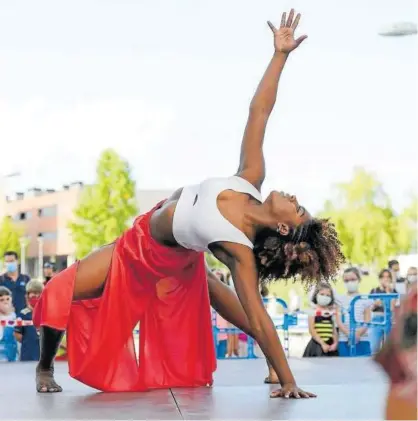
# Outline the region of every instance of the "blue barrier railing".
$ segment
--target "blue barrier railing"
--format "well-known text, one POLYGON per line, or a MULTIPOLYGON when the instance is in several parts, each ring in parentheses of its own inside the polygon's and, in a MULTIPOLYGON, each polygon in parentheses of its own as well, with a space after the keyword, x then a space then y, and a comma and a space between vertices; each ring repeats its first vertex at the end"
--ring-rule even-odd
POLYGON ((392 314, 393 314, 391 306, 393 300, 399 299, 399 294, 371 294, 367 295, 360 295, 353 298, 350 304, 349 311, 349 335, 350 357, 356 356, 356 340, 355 336, 357 327, 366 327, 370 328, 377 327, 383 327, 385 338, 389 335, 392 327, 392 314), (381 300, 384 310, 384 318, 383 322, 360 322, 355 320, 355 303, 362 299, 373 300, 381 300))
MULTIPOLYGON (((273 301, 277 305, 281 305, 285 312, 279 316, 283 317, 272 318, 276 328, 277 329, 282 329, 284 333, 284 348, 287 356, 289 356, 289 326, 297 326, 297 316, 289 313, 287 304, 283 299, 279 298, 271 299, 273 298, 264 298, 263 300, 265 304, 271 303, 273 301)), ((219 328, 216 324, 216 317, 217 313, 213 310, 212 315, 212 323, 216 349, 219 342, 218 335, 223 333, 236 334, 244 333, 239 329, 234 327, 232 328, 219 328)), ((234 356, 233 359, 254 359, 258 358, 254 351, 255 343, 254 339, 247 335, 247 356, 234 356)), ((226 357, 218 356, 219 359, 223 359, 226 357)))

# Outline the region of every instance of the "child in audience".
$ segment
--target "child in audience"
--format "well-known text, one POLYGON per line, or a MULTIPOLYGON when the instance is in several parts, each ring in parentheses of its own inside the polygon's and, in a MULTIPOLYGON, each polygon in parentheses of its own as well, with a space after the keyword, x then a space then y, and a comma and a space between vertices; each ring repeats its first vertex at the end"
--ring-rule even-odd
POLYGON ((308 357, 338 356, 337 345, 338 347, 338 336, 334 320, 335 312, 335 299, 333 291, 331 287, 328 283, 320 283, 316 288, 312 297, 312 301, 315 307, 308 319, 309 327, 309 332, 312 337, 305 350, 303 356, 308 357))
MULTIPOLYGON (((356 268, 352 267, 345 270, 343 276, 344 283, 347 293, 338 297, 338 300, 341 306, 338 310, 336 317, 337 325, 339 329, 339 337, 338 348, 339 356, 350 356, 350 345, 349 341, 350 331, 350 319, 349 312, 352 300, 359 295, 359 286, 361 279, 360 271, 356 268)), ((356 356, 371 356, 371 348, 369 340, 368 330, 367 326, 357 328, 355 332, 355 338, 356 356)), ((370 322, 371 318, 371 309, 373 305, 373 301, 368 299, 358 299, 354 306, 354 318, 356 322, 370 322)))
MULTIPOLYGON (((20 361, 39 361, 40 356, 39 333, 35 326, 17 326, 15 329, 15 338, 22 344, 21 348, 20 357, 20 361)), ((23 320, 31 321, 33 309, 38 301, 44 287, 42 283, 33 279, 26 286, 26 302, 27 306, 17 315, 23 320)))
POLYGON ((7 362, 15 361, 17 356, 17 344, 13 334, 14 326, 7 326, 7 323, 16 319, 12 303, 12 294, 10 290, 4 286, 0 286, 0 361, 9 361, 7 362), (1 322, 6 323, 4 327, 1 322))

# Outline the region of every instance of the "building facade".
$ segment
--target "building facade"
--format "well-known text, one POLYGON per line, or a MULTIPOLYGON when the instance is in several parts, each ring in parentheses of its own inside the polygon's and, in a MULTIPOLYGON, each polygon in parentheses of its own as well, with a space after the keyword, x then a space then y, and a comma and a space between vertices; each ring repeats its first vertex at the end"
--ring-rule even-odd
MULTIPOLYGON (((80 181, 65 186, 59 191, 35 188, 31 189, 24 193, 16 193, 13 197, 9 197, 3 202, 2 211, 4 215, 8 215, 21 229, 23 233, 22 240, 26 245, 23 257, 25 261, 22 265, 27 273, 36 277, 40 275, 39 271, 44 261, 51 261, 55 262, 58 270, 62 270, 75 260, 75 247, 68 226, 73 217, 73 212, 79 202, 84 186, 80 181)), ((171 195, 172 191, 168 190, 137 190, 138 205, 141 213, 148 211, 157 203, 171 195)))

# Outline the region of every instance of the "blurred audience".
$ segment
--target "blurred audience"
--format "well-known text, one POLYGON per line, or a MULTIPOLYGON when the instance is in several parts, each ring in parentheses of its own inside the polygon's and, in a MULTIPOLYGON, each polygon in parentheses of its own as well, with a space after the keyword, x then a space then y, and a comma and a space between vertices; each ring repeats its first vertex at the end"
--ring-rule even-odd
POLYGON ((417 267, 412 266, 408 268, 407 275, 407 289, 409 290, 412 286, 416 284, 417 280, 417 267))
POLYGON ((46 262, 44 265, 43 269, 44 283, 47 284, 52 278, 56 273, 56 267, 54 263, 50 262, 46 262))
POLYGON ((16 320, 16 315, 13 308, 12 301, 12 294, 10 290, 4 286, 0 286, 0 362, 3 361, 11 362, 16 360, 17 354, 17 344, 13 334, 14 326, 3 326, 1 322, 7 322, 16 320))
MULTIPOLYGON (((374 300, 372 307, 372 317, 371 319, 373 323, 381 323, 381 326, 374 326, 369 329, 369 335, 372 355, 378 352, 381 347, 385 332, 384 321, 385 323, 385 310, 383 302, 380 300, 374 300)), ((391 270, 386 269, 382 269, 378 276, 379 282, 379 286, 371 290, 369 294, 396 294, 397 292, 393 287, 391 270)), ((393 299, 390 306, 393 312, 395 301, 393 299)))
MULTIPOLYGON (((23 361, 38 361, 40 356, 39 335, 39 331, 33 326, 17 326, 15 329, 15 336, 17 341, 21 343, 20 360, 23 361)), ((42 283, 36 280, 31 280, 26 286, 26 307, 18 314, 18 318, 27 321, 32 321, 32 315, 34 307, 38 301, 44 287, 42 283)))
POLYGON ((24 309, 26 306, 26 301, 25 297, 26 293, 26 286, 30 279, 28 275, 20 273, 19 270, 18 254, 14 251, 7 251, 4 255, 4 260, 6 271, 3 275, 0 276, 0 286, 3 286, 7 288, 11 291, 13 299, 13 307, 17 313, 24 309))
MULTIPOLYGON (((352 300, 359 295, 359 287, 361 280, 361 275, 357 268, 352 267, 345 270, 343 274, 343 279, 346 290, 346 294, 338 296, 338 300, 340 307, 336 315, 336 319, 339 330, 339 335, 338 352, 340 356, 350 356, 349 329, 349 311, 352 300)), ((371 354, 371 351, 367 327, 361 327, 356 329, 355 338, 356 356, 367 356, 371 354)), ((371 308, 373 304, 372 300, 363 299, 358 299, 354 305, 354 317, 357 322, 370 322, 371 318, 371 308)))
POLYGON ((392 275, 393 287, 401 296, 405 294, 406 294, 406 279, 403 277, 401 275, 400 265, 398 260, 390 260, 388 263, 388 267, 391 272, 392 275))
POLYGON ((333 291, 328 283, 323 282, 317 285, 314 293, 312 297, 312 301, 316 307, 308 317, 309 331, 311 338, 304 352, 303 357, 313 357, 338 356, 338 336, 334 319, 335 313, 335 299, 333 291))

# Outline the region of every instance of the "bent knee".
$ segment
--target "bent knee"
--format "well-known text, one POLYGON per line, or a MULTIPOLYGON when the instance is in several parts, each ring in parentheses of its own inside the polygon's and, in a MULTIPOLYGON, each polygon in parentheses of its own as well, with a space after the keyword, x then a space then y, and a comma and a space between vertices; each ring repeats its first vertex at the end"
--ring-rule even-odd
POLYGON ((102 295, 106 280, 110 267, 115 244, 110 244, 95 251, 80 261, 77 272, 74 289, 73 298, 75 300, 98 298, 102 295))

